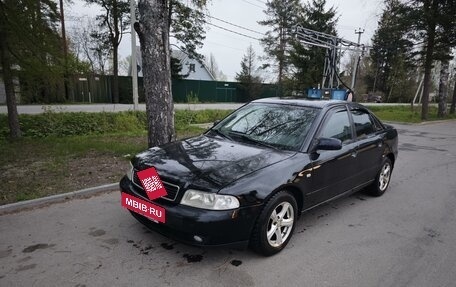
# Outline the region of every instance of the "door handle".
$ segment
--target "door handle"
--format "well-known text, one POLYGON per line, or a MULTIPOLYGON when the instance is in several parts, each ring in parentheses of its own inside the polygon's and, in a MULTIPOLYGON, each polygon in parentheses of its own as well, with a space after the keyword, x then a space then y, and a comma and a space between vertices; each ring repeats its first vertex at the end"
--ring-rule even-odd
POLYGON ((356 158, 358 153, 358 151, 356 150, 352 150, 351 152, 351 156, 354 158, 356 158))

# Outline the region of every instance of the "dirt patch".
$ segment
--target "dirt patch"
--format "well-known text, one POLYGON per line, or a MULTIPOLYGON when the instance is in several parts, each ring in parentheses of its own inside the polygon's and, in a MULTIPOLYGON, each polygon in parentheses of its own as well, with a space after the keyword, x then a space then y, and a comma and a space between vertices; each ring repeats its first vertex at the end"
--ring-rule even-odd
POLYGON ((56 194, 64 193, 101 185, 117 182, 125 173, 129 165, 127 158, 121 157, 99 152, 91 151, 84 155, 72 156, 67 156, 56 158, 49 157, 45 159, 20 161, 0 167, 0 180, 3 184, 0 188, 0 205, 4 204, 56 194))
POLYGON ((76 190, 119 181, 121 177, 125 174, 129 165, 127 158, 93 152, 91 152, 83 157, 74 158, 69 160, 67 166, 69 175, 65 179, 65 186, 68 186, 72 190, 76 190), (85 167, 82 170, 81 167, 85 167))
MULTIPOLYGON (((96 135, 89 136, 35 139, 26 138, 15 142, 8 142, 0 139, 0 179, 0 205, 52 195, 65 193, 102 185, 118 182, 126 172, 129 166, 129 159, 139 152, 147 149, 147 135, 96 135)), ((193 136, 201 133, 201 129, 196 129, 189 128, 186 132, 178 132, 178 138, 193 136)))

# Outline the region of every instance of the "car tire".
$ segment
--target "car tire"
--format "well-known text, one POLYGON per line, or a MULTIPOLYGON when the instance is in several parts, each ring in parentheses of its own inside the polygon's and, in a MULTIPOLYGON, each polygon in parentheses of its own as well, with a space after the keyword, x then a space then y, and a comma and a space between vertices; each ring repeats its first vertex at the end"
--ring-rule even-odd
POLYGON ((281 251, 289 242, 294 230, 298 216, 298 210, 296 200, 288 191, 282 191, 277 193, 271 198, 269 199, 258 218, 251 237, 250 244, 251 248, 256 252, 265 256, 271 256, 281 251))
POLYGON ((368 189, 368 194, 373 196, 378 197, 384 194, 388 187, 390 182, 392 173, 393 167, 392 163, 390 159, 386 157, 383 161, 380 169, 376 176, 375 180, 368 189))

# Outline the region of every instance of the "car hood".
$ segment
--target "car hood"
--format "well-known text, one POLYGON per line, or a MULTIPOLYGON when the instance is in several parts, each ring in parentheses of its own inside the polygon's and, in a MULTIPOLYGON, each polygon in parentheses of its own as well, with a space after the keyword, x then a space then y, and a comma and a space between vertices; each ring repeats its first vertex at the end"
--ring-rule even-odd
POLYGON ((295 152, 278 150, 260 146, 202 135, 184 140, 170 143, 162 146, 149 149, 137 155, 132 161, 134 168, 138 170, 142 170, 152 166, 155 167, 162 180, 168 181, 182 185, 209 191, 216 191, 237 179, 263 168, 288 158, 295 154, 295 152))

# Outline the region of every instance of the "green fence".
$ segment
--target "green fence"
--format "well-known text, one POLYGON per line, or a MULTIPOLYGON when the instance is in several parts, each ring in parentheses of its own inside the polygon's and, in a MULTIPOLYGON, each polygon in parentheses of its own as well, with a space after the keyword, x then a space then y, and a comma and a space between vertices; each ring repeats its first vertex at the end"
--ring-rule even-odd
MULTIPOLYGON (((174 101, 180 103, 189 102, 245 102, 251 100, 250 96, 240 83, 233 82, 188 80, 172 80, 172 91, 174 101)), ((69 86, 69 101, 74 102, 112 103, 112 76, 81 76, 73 78, 69 86)), ((132 103, 132 81, 131 77, 119 76, 119 102, 127 104, 132 103)), ((277 85, 269 84, 258 85, 258 90, 256 98, 275 97, 280 95, 277 85)), ((144 102, 143 78, 138 78, 138 87, 139 101, 144 102)))

